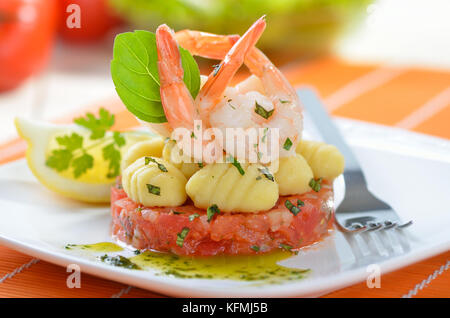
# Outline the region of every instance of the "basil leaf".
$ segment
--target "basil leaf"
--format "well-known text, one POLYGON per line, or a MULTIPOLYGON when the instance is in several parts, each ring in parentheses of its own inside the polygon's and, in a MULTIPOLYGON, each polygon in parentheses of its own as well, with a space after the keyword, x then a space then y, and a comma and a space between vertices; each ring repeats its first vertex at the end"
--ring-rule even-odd
MULTIPOLYGON (((157 63, 157 58, 156 39, 155 34, 147 31, 138 30, 133 32, 128 32, 117 35, 114 42, 113 57, 111 64, 111 74, 117 92, 122 101, 130 112, 140 119, 148 122, 161 123, 167 121, 161 102, 159 77, 157 63)), ((200 88, 200 73, 197 64, 192 56, 187 50, 180 48, 181 61, 184 71, 184 75, 183 79, 193 98, 195 98, 200 88)))
POLYGON ((189 51, 181 47, 180 48, 180 53, 182 65, 184 72, 183 81, 184 81, 192 96, 195 99, 200 89, 200 84, 201 82, 200 77, 200 73, 199 68, 197 63, 189 51))

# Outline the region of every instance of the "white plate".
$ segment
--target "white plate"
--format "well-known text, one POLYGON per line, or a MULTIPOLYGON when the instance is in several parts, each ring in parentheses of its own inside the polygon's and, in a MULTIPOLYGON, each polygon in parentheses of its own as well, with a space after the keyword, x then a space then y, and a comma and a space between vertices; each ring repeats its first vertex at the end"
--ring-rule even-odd
MULTIPOLYGON (((379 264, 382 274, 448 250, 450 244, 450 141, 412 133, 401 130, 347 120, 339 119, 338 123, 364 168, 371 189, 395 208, 403 220, 413 219, 414 223, 404 235, 392 230, 387 237, 391 242, 392 250, 387 250, 376 244, 371 249, 364 246, 364 241, 351 246, 342 234, 336 233, 321 243, 280 263, 288 266, 313 269, 311 274, 303 280, 279 285, 253 285, 248 283, 228 280, 184 279, 157 275, 148 271, 136 271, 110 266, 85 257, 78 256, 63 249, 66 243, 91 243, 109 240, 109 208, 104 206, 91 206, 64 199, 52 193, 39 184, 29 171, 23 159, 0 167, 0 243, 27 254, 63 266, 74 263, 79 265, 84 272, 169 295, 189 297, 264 297, 317 296, 365 280, 367 276, 367 265, 374 263, 379 264), (397 242, 407 242, 406 253, 397 242), (362 256, 357 256, 354 247, 361 247, 362 256)), ((306 130, 314 137, 314 127, 306 121, 306 130)), ((372 233, 373 237, 364 237, 378 242, 379 233, 372 233)), ((337 184, 337 188, 342 193, 342 184, 337 184)))

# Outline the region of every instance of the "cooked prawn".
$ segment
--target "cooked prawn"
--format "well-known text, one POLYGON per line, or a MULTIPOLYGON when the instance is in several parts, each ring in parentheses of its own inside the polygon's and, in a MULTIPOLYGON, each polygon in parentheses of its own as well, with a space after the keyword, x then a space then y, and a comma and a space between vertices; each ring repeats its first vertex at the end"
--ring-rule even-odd
MULTIPOLYGON (((265 27, 264 17, 255 22, 242 37, 236 35, 226 36, 187 30, 181 31, 174 35, 172 31, 165 25, 160 26, 156 32, 161 88, 161 100, 171 129, 182 127, 194 131, 194 121, 200 119, 207 128, 212 127, 220 129, 225 133, 226 128, 276 128, 279 133, 276 137, 280 144, 279 151, 284 156, 291 154, 295 151, 295 146, 301 138, 302 124, 302 110, 296 92, 284 76, 263 53, 254 47, 265 27), (223 59, 221 63, 211 72, 194 101, 190 95, 183 81, 183 71, 179 52, 178 44, 189 50, 192 54, 217 59, 223 59), (243 63, 249 68, 253 75, 234 87, 229 87, 230 82, 243 63), (263 116, 255 111, 258 106, 271 116, 263 116), (283 146, 289 138, 293 145, 288 151, 283 146)), ((233 153, 236 146, 232 143, 233 149, 228 149, 230 143, 215 139, 217 158, 222 155, 223 150, 228 153, 233 153)), ((193 158, 197 158, 186 145, 180 145, 184 152, 189 152, 193 158)), ((244 148, 254 151, 247 143, 244 148)))
MULTIPOLYGON (((224 91, 237 71, 243 63, 245 56, 248 52, 254 46, 261 35, 265 27, 265 19, 261 18, 253 24, 245 34, 234 43, 226 54, 221 64, 220 69, 211 73, 194 101, 183 81, 183 72, 179 49, 173 33, 167 25, 163 25, 159 26, 156 32, 156 42, 158 54, 158 69, 160 77, 160 82, 161 100, 169 125, 172 129, 181 128, 185 128, 191 131, 195 137, 194 121, 201 118, 205 124, 210 127, 208 113, 220 100, 224 91)), ((183 152, 190 154, 194 159, 199 159, 194 153, 192 142, 180 145, 181 140, 176 140, 183 152)), ((213 140, 216 144, 215 152, 216 158, 221 157, 221 140, 213 140)))
MULTIPOLYGON (((292 154, 293 150, 300 140, 303 126, 302 121, 302 109, 295 90, 282 73, 260 50, 253 47, 245 57, 245 64, 253 75, 236 85, 233 89, 228 87, 222 99, 211 112, 209 116, 211 124, 218 127, 247 127, 254 126, 261 127, 280 128, 280 154, 284 156, 292 154), (273 115, 266 119, 254 113, 255 103, 259 104, 267 111, 274 110, 273 115), (288 152, 283 146, 288 137, 293 145, 288 152), (234 110, 239 107, 239 116, 234 110)), ((231 46, 238 41, 239 35, 220 35, 190 30, 182 30, 175 34, 178 43, 195 55, 213 59, 222 59, 231 46)))

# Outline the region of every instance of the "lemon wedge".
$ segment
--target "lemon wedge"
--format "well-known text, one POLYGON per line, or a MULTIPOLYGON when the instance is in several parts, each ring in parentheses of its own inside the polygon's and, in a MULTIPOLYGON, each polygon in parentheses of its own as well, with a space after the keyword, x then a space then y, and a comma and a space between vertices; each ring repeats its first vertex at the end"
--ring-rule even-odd
MULTIPOLYGON (((28 146, 26 153, 26 157, 29 168, 38 180, 48 188, 66 197, 86 202, 99 203, 105 203, 110 201, 110 190, 111 186, 115 181, 115 177, 108 177, 109 166, 109 162, 103 159, 102 146, 97 146, 98 140, 89 140, 90 131, 80 126, 74 124, 70 125, 60 125, 37 121, 19 117, 15 119, 15 126, 20 136, 27 142, 28 146), (46 162, 49 155, 59 146, 56 141, 56 137, 69 134, 76 133, 83 137, 84 142, 83 147, 89 149, 89 153, 94 159, 93 167, 80 176, 75 178, 72 167, 63 171, 58 171, 47 166, 46 162)), ((121 133, 126 142, 124 146, 120 147, 120 153, 123 155, 127 150, 131 146, 137 142, 150 139, 155 137, 150 133, 135 131, 121 133)), ((112 138, 112 132, 106 132, 104 139, 112 138)))

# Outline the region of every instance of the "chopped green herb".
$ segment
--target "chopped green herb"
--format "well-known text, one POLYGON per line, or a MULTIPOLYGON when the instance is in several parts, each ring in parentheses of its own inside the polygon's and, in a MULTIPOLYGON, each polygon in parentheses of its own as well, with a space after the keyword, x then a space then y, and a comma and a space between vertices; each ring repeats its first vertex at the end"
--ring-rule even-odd
POLYGON ((162 171, 163 172, 168 172, 167 168, 162 164, 157 162, 154 158, 150 157, 145 157, 145 165, 147 165, 151 162, 156 163, 158 167, 158 169, 162 171))
POLYGON ((133 253, 136 255, 142 254, 141 253, 141 251, 137 249, 136 251, 135 249, 133 253))
POLYGON ((267 136, 268 128, 266 127, 263 132, 263 136, 261 140, 264 144, 265 141, 267 136))
POLYGON ((213 206, 208 207, 207 212, 207 221, 210 222, 214 216, 215 214, 219 214, 221 212, 216 204, 211 205, 213 206))
POLYGON ((191 132, 191 138, 193 138, 197 139, 197 138, 194 133, 195 132, 191 132))
POLYGON ((260 247, 256 245, 252 245, 254 246, 249 247, 256 252, 260 251, 260 247))
POLYGON ((284 149, 288 151, 290 150, 293 144, 291 140, 288 138, 287 137, 283 146, 284 149))
POLYGON ((297 200, 297 206, 304 206, 305 204, 302 200, 298 199, 297 200))
POLYGON ((262 176, 257 176, 256 179, 258 181, 262 179, 262 176))
POLYGON ((178 246, 183 247, 184 240, 190 230, 189 228, 185 227, 184 227, 181 232, 177 234, 177 238, 176 243, 178 246))
POLYGON ((197 164, 199 168, 203 168, 204 166, 205 165, 201 162, 197 163, 197 164))
POLYGON ((293 204, 288 200, 286 200, 285 203, 285 207, 295 216, 300 212, 300 208, 299 208, 293 204))
POLYGON ((148 192, 159 196, 160 194, 160 187, 149 184, 146 184, 148 191, 148 192))
POLYGON ((235 106, 231 104, 232 99, 228 99, 227 102, 230 107, 235 110, 237 108, 235 106))
POLYGON ((289 103, 292 101, 286 100, 280 100, 282 99, 279 100, 282 104, 289 103))
POLYGON ((270 172, 267 167, 262 167, 264 168, 258 168, 258 172, 259 170, 268 180, 273 181, 274 181, 274 177, 273 176, 270 172))
POLYGON ((213 70, 213 75, 216 76, 220 69, 222 65, 221 63, 219 64, 217 64, 213 65, 214 71, 213 70))
POLYGON ((312 178, 309 183, 309 185, 315 192, 319 192, 321 188, 321 186, 322 178, 320 178, 316 179, 312 178))
POLYGON ((198 213, 193 213, 195 214, 191 214, 189 217, 189 220, 192 221, 196 218, 200 216, 198 213))
POLYGON ((175 215, 185 214, 185 212, 181 212, 173 210, 172 209, 172 213, 175 215))
POLYGON ((274 110, 275 109, 268 111, 265 109, 259 104, 255 101, 255 113, 256 113, 262 117, 266 119, 267 119, 273 114, 274 110))
POLYGON ((228 161, 232 163, 232 165, 236 167, 240 174, 243 175, 245 174, 245 172, 241 165, 236 159, 237 158, 235 158, 230 155, 228 159, 228 161))
POLYGON ((141 212, 142 211, 142 207, 137 207, 136 210, 136 212, 141 212))
POLYGON ((286 244, 282 244, 282 242, 279 246, 279 247, 289 251, 292 249, 292 246, 286 244))
POLYGON ((123 267, 129 269, 140 269, 140 267, 136 264, 131 261, 127 258, 123 256, 120 255, 116 256, 109 256, 106 254, 98 258, 103 262, 108 264, 119 267, 123 267))

